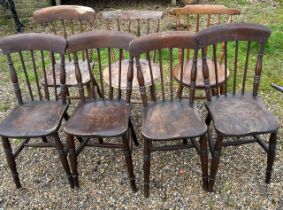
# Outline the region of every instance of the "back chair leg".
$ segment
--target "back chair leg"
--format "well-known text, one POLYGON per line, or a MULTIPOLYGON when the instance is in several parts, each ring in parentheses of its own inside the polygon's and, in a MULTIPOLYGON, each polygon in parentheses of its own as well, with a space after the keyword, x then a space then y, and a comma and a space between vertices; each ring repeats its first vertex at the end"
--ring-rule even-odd
POLYGON ((130 127, 129 131, 131 132, 131 136, 133 141, 136 147, 137 146, 139 145, 139 142, 137 140, 136 134, 134 130, 133 124, 132 123, 130 118, 129 123, 129 129, 130 127))
POLYGON ((78 173, 77 168, 77 157, 75 147, 74 137, 72 135, 68 134, 67 135, 67 142, 69 154, 70 163, 71 167, 73 180, 74 186, 79 187, 78 173))
POLYGON ((137 187, 136 187, 134 174, 133 169, 133 165, 131 153, 127 136, 127 134, 125 134, 122 136, 123 146, 123 150, 125 158, 128 171, 128 173, 132 190, 135 192, 137 191, 137 187))
POLYGON ((200 155, 201 165, 202 175, 203 185, 203 189, 208 190, 208 158, 207 141, 206 134, 205 134, 200 137, 200 155))
POLYGON ((150 167, 151 145, 151 140, 147 139, 145 139, 144 142, 144 195, 147 199, 149 196, 149 192, 150 182, 149 177, 150 179, 150 167))
POLYGON ((67 156, 64 150, 64 147, 62 143, 58 134, 59 133, 55 133, 53 136, 55 140, 55 144, 58 152, 59 153, 59 157, 66 174, 67 174, 68 180, 71 187, 71 188, 75 188, 74 187, 72 176, 70 172, 70 170, 69 165, 67 160, 67 156))
POLYGON ((217 172, 219 164, 221 151, 222 149, 223 136, 219 134, 217 134, 217 136, 216 143, 214 148, 214 152, 212 156, 211 167, 211 171, 209 180, 208 185, 208 191, 213 191, 214 183, 215 183, 215 179, 217 172))
POLYGON ((270 135, 269 146, 267 158, 267 163, 266 176, 265 181, 268 185, 270 182, 272 170, 272 168, 275 158, 275 154, 277 138, 277 132, 275 132, 270 135))
POLYGON ((12 173, 13 178, 16 186, 17 188, 21 188, 21 184, 19 178, 16 166, 15 158, 13 154, 10 142, 8 138, 4 137, 2 137, 2 139, 4 150, 8 164, 9 167, 12 173))

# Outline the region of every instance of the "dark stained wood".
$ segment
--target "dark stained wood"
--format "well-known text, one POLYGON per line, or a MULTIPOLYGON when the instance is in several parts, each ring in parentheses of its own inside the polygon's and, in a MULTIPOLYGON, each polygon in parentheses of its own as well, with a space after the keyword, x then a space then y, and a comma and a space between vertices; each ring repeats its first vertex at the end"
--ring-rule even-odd
POLYGON ((226 136, 241 136, 253 134, 265 133, 276 130, 280 127, 279 122, 265 106, 259 97, 254 98, 249 94, 238 94, 234 95, 228 95, 226 98, 225 96, 213 97, 211 102, 207 103, 207 107, 214 123, 215 129, 219 132, 226 136))
MULTIPOLYGON (((121 80, 119 83, 119 62, 116 62, 112 64, 111 63, 111 67, 112 87, 121 89, 126 89, 127 85, 127 78, 129 63, 129 59, 124 59, 126 60, 122 60, 121 67, 121 80), (120 88, 119 88, 119 84, 121 85, 120 88)), ((140 63, 144 72, 145 82, 145 86, 147 87, 152 85, 150 72, 149 68, 148 61, 144 59, 140 59, 140 63)), ((159 64, 153 63, 151 64, 153 79, 154 81, 160 78, 159 64)), ((109 67, 105 68, 103 72, 103 76, 104 78, 106 83, 109 84, 109 67)), ((133 89, 137 89, 139 87, 137 79, 136 74, 134 74, 132 86, 133 89)), ((132 71, 136 72, 136 67, 134 63, 134 70, 132 71)))
POLYGON ((100 101, 88 102, 78 107, 73 115, 67 122, 65 126, 65 132, 70 133, 76 136, 87 136, 106 137, 117 136, 122 134, 126 132, 128 128, 128 118, 130 111, 130 106, 126 102, 116 101, 108 101, 100 101))
POLYGON ((134 141, 136 145, 138 144, 130 121, 130 113, 131 109, 130 102, 132 88, 133 72, 133 58, 131 57, 128 63, 127 77, 125 73, 122 75, 128 79, 126 81, 127 87, 123 95, 121 82, 126 80, 120 77, 117 91, 111 86, 113 81, 111 76, 112 68, 112 54, 113 50, 119 50, 119 62, 118 60, 119 69, 122 70, 122 54, 129 50, 129 42, 135 37, 127 32, 109 31, 94 31, 74 35, 68 38, 68 44, 70 51, 74 54, 75 74, 77 82, 77 87, 80 97, 80 102, 73 115, 67 122, 64 129, 67 134, 68 149, 74 182, 75 186, 79 187, 77 164, 78 155, 82 152, 85 146, 92 146, 108 148, 122 148, 123 150, 128 171, 131 187, 133 191, 137 190, 135 183, 131 153, 129 142, 134 141), (91 50, 96 53, 92 60, 95 65, 93 71, 90 64, 91 60, 87 58, 88 73, 90 80, 91 99, 87 99, 83 87, 83 80, 81 68, 82 63, 78 62, 77 52, 82 51, 86 51, 91 50), (94 78, 99 79, 101 90, 101 97, 95 93, 95 82, 94 78), (106 142, 108 137, 118 137, 122 140, 114 144, 106 142), (76 148, 75 146, 74 137, 81 139, 83 137, 87 138, 76 148), (109 78, 104 78, 102 68, 107 66, 109 78), (87 143, 92 138, 98 138, 99 143, 87 143))
POLYGON ((67 106, 59 103, 50 101, 46 102, 34 101, 35 102, 28 103, 18 107, 13 111, 11 113, 0 125, 0 135, 11 138, 22 137, 35 137, 46 136, 51 134, 55 132, 58 128, 60 124, 63 115, 67 108, 67 106), (40 115, 39 113, 45 113, 40 115))
MULTIPOLYGON (((0 135, 2 139, 5 154, 15 183, 18 189, 21 185, 17 171, 15 159, 24 148, 29 146, 42 147, 56 147, 59 157, 68 179, 70 186, 73 187, 73 182, 69 168, 66 154, 61 141, 58 135, 58 131, 63 117, 65 117, 68 106, 65 100, 58 102, 55 91, 55 97, 53 91, 49 87, 40 88, 39 74, 43 76, 46 82, 46 64, 49 63, 54 66, 54 55, 58 53, 61 59, 60 65, 63 72, 64 70, 64 55, 67 44, 65 39, 51 34, 38 34, 32 33, 30 34, 23 34, 6 37, 0 41, 0 47, 7 56, 7 60, 11 79, 18 104, 0 124, 0 135), (14 139, 17 139, 23 142, 13 152, 10 141, 14 139), (38 140, 34 137, 39 137, 44 142, 27 144, 31 140, 38 140), (47 136, 54 140, 53 144, 47 141, 47 136), (48 58, 42 55, 50 53, 52 56, 48 58), (45 101, 43 95, 47 96, 45 101)), ((64 94, 64 89, 61 89, 63 96, 64 94)), ((61 77, 60 81, 65 81, 61 77)), ((53 79, 57 79, 55 75, 53 79)))
POLYGON ((222 146, 233 146, 248 143, 257 142, 267 154, 267 165, 265 182, 269 184, 271 176, 272 168, 274 161, 277 136, 277 131, 280 126, 279 121, 265 106, 258 95, 258 91, 262 70, 263 48, 271 32, 267 27, 256 24, 222 24, 224 25, 213 26, 198 33, 197 38, 199 45, 202 49, 203 67, 203 73, 207 98, 206 107, 209 113, 206 122, 208 126, 212 120, 217 134, 215 140, 209 135, 210 146, 212 153, 210 180, 208 184, 208 190, 213 191, 221 154, 222 146), (223 55, 225 74, 225 78, 227 78, 227 71, 229 63, 233 65, 233 72, 230 73, 231 85, 226 82, 223 96, 221 96, 218 91, 214 97, 211 96, 211 87, 209 79, 209 70, 210 66, 207 63, 206 50, 209 45, 215 45, 223 42, 225 51, 223 55), (244 71, 240 73, 238 65, 239 52, 238 47, 243 41, 246 45, 244 54, 246 58, 243 67, 244 71), (225 137, 235 137, 237 138, 250 136, 254 139, 229 141, 225 141, 225 137), (270 134, 269 146, 258 136, 263 134, 270 134), (228 54, 228 43, 233 42, 234 46, 229 48, 233 52, 228 54), (257 50, 250 50, 252 44, 258 44, 257 50), (255 62, 250 58, 256 57, 255 62))
MULTIPOLYGON (((164 32, 162 33, 150 34, 143 37, 137 38, 130 42, 130 52, 135 58, 135 63, 137 68, 136 72, 140 88, 140 92, 144 108, 143 113, 142 134, 144 138, 144 196, 149 198, 150 180, 150 159, 152 151, 164 151, 178 149, 186 149, 192 147, 187 144, 187 139, 191 139, 192 145, 200 155, 202 172, 203 188, 207 190, 208 184, 208 171, 207 141, 206 136, 207 128, 204 122, 202 122, 199 115, 194 107, 194 90, 196 81, 197 67, 197 42, 195 34, 190 32, 164 32), (185 49, 194 50, 193 63, 191 70, 191 75, 190 100, 172 97, 172 93, 176 91, 176 88, 172 81, 173 61, 173 52, 181 52, 181 58, 184 58, 185 49), (146 82, 144 78, 147 71, 150 71, 150 68, 145 68, 141 63, 141 57, 144 56, 148 57, 148 53, 157 51, 157 57, 156 62, 158 62, 160 74, 160 80, 153 81, 151 87, 150 91, 146 91, 146 82), (169 141, 177 141, 182 139, 182 144, 172 144, 164 146, 158 146, 154 145, 156 141, 163 143, 169 141), (148 101, 148 93, 154 101, 150 102, 148 101), (196 141, 196 137, 201 140, 196 141)), ((181 71, 183 72, 183 65, 181 65, 181 71)), ((180 79, 182 81, 182 75, 180 79)))
POLYGON ((143 120, 142 133, 145 138, 154 140, 173 139, 181 139, 187 137, 196 137, 201 135, 206 132, 206 126, 201 122, 199 114, 195 110, 191 108, 188 101, 167 101, 165 102, 161 102, 149 104, 144 110, 143 116, 143 120))
MULTIPOLYGON (((216 86, 216 84, 222 85, 225 81, 225 73, 224 64, 217 63, 218 82, 216 82, 215 65, 215 63, 211 60, 207 60, 207 64, 210 71, 209 73, 210 83, 211 86, 216 86)), ((189 86, 190 86, 191 76, 190 72, 192 68, 193 62, 191 59, 184 64, 183 79, 182 84, 189 86)), ((201 70, 202 68, 202 60, 198 60, 197 62, 197 66, 198 72, 197 70, 196 84, 196 88, 204 88, 204 83, 203 74, 201 70)), ((180 82, 181 74, 181 68, 180 64, 178 64, 174 67, 173 74, 175 79, 179 82, 180 82)), ((229 69, 228 71, 228 77, 229 75, 229 69)))

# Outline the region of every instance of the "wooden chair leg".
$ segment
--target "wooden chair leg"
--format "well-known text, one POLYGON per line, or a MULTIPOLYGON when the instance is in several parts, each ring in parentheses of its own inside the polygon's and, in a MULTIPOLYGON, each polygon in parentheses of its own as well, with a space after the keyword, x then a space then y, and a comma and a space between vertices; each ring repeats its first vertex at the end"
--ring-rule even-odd
POLYGON ((181 98, 182 96, 183 91, 184 87, 184 85, 183 87, 180 83, 177 91, 177 98, 181 98))
POLYGON ((220 94, 223 95, 225 94, 225 85, 224 84, 220 86, 220 94))
MULTIPOLYGON (((86 83, 88 84, 86 86, 88 95, 90 98, 93 97, 92 89, 90 83, 86 83)), ((95 91, 94 89, 93 91, 95 91)))
POLYGON ((268 185, 270 182, 272 170, 272 168, 275 158, 275 154, 277 138, 277 132, 275 132, 270 135, 269 146, 267 158, 267 163, 266 176, 265 181, 268 185))
POLYGON ((55 133, 53 136, 55 141, 55 145, 59 155, 60 160, 67 176, 68 178, 69 183, 72 189, 73 188, 74 188, 73 180, 72 177, 69 166, 67 159, 67 156, 64 150, 64 147, 62 143, 58 134, 59 133, 55 133))
POLYGON ((223 136, 219 134, 217 134, 216 145, 215 143, 214 152, 212 158, 211 165, 211 169, 210 176, 208 184, 208 191, 213 191, 214 183, 215 183, 215 179, 219 165, 220 157, 222 146, 223 136))
POLYGON ((208 190, 208 158, 207 141, 206 134, 205 134, 200 137, 200 155, 201 165, 202 175, 203 185, 203 189, 208 190))
POLYGON ((69 116, 67 112, 65 112, 63 116, 63 117, 66 122, 69 118, 69 116))
POLYGON ((12 173, 13 179, 15 184, 17 188, 21 188, 21 184, 19 178, 16 166, 15 158, 13 154, 10 142, 8 138, 4 137, 2 137, 2 139, 4 150, 8 164, 9 167, 12 173))
POLYGON ((128 140, 127 138, 127 134, 125 134, 122 136, 123 146, 123 150, 125 158, 128 171, 128 173, 132 190, 135 192, 137 191, 137 187, 136 187, 134 174, 133 169, 133 165, 131 153, 128 140))
POLYGON ((151 145, 151 140, 147 139, 145 139, 144 142, 144 195, 147 199, 149 196, 150 180, 149 181, 150 175, 150 161, 151 145))
POLYGON ((185 138, 181 139, 183 140, 183 145, 187 145, 188 143, 187 139, 185 138))
POLYGON ((45 143, 49 142, 48 141, 46 137, 42 137, 42 141, 45 143))
POLYGON ((67 142, 69 155, 70 163, 71 167, 72 175, 74 186, 79 187, 78 173, 77 168, 77 157, 75 147, 74 137, 72 136, 73 135, 67 134, 67 142))
POLYGON ((135 145, 135 146, 139 146, 139 142, 137 140, 136 134, 134 130, 133 124, 132 123, 130 118, 129 123, 129 129, 130 127, 129 131, 131 132, 131 136, 133 141, 135 145))

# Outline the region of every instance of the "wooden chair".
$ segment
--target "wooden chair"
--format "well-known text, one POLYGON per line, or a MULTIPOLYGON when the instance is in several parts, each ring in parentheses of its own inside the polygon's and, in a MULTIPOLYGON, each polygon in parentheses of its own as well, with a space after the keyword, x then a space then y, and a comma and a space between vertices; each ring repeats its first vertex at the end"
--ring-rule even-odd
POLYGON ((65 115, 68 107, 65 100, 58 102, 57 90, 44 85, 44 89, 40 87, 39 77, 43 77, 46 82, 46 64, 51 62, 53 71, 55 71, 55 64, 54 62, 56 57, 61 58, 61 72, 64 72, 64 55, 66 47, 66 42, 62 37, 51 35, 30 33, 32 34, 20 34, 3 38, 0 42, 0 47, 4 55, 7 55, 7 59, 11 78, 18 104, 4 120, 0 124, 0 135, 2 139, 5 154, 15 183, 17 188, 21 187, 16 165, 15 159, 23 149, 25 147, 55 147, 58 151, 61 163, 68 177, 69 184, 73 187, 73 183, 67 160, 67 156, 62 143, 59 137, 58 132, 62 119, 65 115), (10 142, 13 139, 18 139, 22 142, 13 153, 10 142), (43 142, 35 143, 37 142, 29 143, 32 140, 37 140, 41 138, 43 142), (48 53, 51 53, 51 60, 47 58, 48 53), (47 96, 46 101, 43 97, 44 93, 47 96))
MULTIPOLYGON (((259 84, 262 70, 263 54, 264 45, 270 35, 270 30, 265 26, 254 24, 225 24, 217 26, 213 26, 198 33, 197 37, 202 53, 204 78, 207 96, 207 100, 206 107, 209 113, 206 122, 208 126, 212 119, 216 133, 216 141, 209 139, 212 156, 211 168, 209 184, 209 190, 212 192, 219 163, 222 146, 230 146, 256 142, 267 152, 267 165, 265 182, 269 183, 271 178, 272 166, 274 161, 277 136, 277 129, 280 127, 279 122, 266 107, 258 95, 259 84), (211 87, 209 83, 209 65, 207 64, 206 53, 207 47, 212 48, 215 74, 218 75, 217 60, 216 58, 217 44, 224 42, 225 53, 224 54, 225 84, 224 95, 220 95, 218 90, 213 98, 211 95, 211 87), (261 135, 271 133, 268 146, 261 135), (228 65, 234 70, 230 74, 230 79, 228 84, 227 78, 228 76, 228 65), (227 141, 223 139, 228 137, 237 138, 227 141), (240 61, 241 55, 245 55, 245 61, 240 61), (247 137, 241 141, 240 137, 247 137)), ((219 83, 216 76, 216 85, 219 83)))
MULTIPOLYGON (((89 7, 73 5, 62 5, 58 6, 47 7, 37 10, 33 13, 33 20, 44 27, 44 31, 46 32, 64 36, 65 40, 69 36, 74 34, 93 30, 93 23, 95 15, 95 11, 89 7)), ((68 60, 65 65, 66 73, 66 83, 69 93, 69 88, 77 85, 73 60, 68 50, 66 51, 68 60)), ((87 55, 91 57, 91 51, 88 51, 88 53, 82 52, 80 54, 80 58, 79 62, 81 67, 83 84, 86 86, 90 94, 90 79, 88 75, 88 68, 86 59, 87 55)), ((53 77, 53 73, 50 66, 47 72, 47 82, 42 81, 42 85, 53 86, 60 86, 60 80, 54 82, 53 77)), ((55 74, 60 75, 60 64, 56 62, 55 69, 56 69, 55 74)), ((75 99, 79 99, 79 96, 68 96, 68 98, 75 99)))
MULTIPOLYGON (((197 67, 196 63, 197 59, 197 41, 194 34, 190 32, 163 32, 165 33, 151 34, 131 41, 130 46, 130 51, 135 60, 137 67, 137 74, 140 87, 140 92, 144 107, 143 112, 142 134, 144 138, 144 196, 149 197, 149 188, 150 162, 151 152, 158 151, 163 151, 189 148, 194 147, 200 156, 201 162, 203 184, 203 188, 207 189, 207 181, 208 177, 207 172, 207 142, 206 137, 207 127, 201 120, 199 115, 194 106, 194 98, 197 67), (192 77, 190 89, 190 100, 181 97, 176 99, 174 98, 176 88, 178 84, 174 83, 173 78, 173 59, 178 53, 179 48, 184 57, 184 49, 192 49, 194 52, 194 64, 191 71, 193 76, 192 77), (160 80, 155 82, 152 79, 153 89, 149 90, 144 86, 144 74, 139 59, 141 55, 148 56, 157 49, 157 54, 160 72, 160 80), (152 144, 158 142, 163 143, 173 140, 183 140, 183 143, 164 146, 155 146, 152 144), (153 99, 152 103, 148 101, 148 91, 153 99), (191 145, 187 140, 188 138, 191 142, 191 145), (200 138, 199 142, 195 139, 200 138)), ((150 67, 150 60, 148 60, 149 64, 150 67)))
MULTIPOLYGON (((102 12, 102 18, 106 20, 106 24, 107 30, 112 30, 123 31, 134 34, 139 37, 146 34, 159 32, 160 28, 160 21, 163 16, 163 11, 128 11, 116 10, 114 11, 108 11, 102 12)), ((111 69, 112 67, 112 86, 117 89, 118 79, 118 75, 119 63, 115 61, 115 54, 112 54, 113 63, 111 69)), ((127 85, 126 81, 129 62, 129 59, 124 59, 122 62, 122 79, 121 88, 125 89, 127 85)), ((158 65, 152 62, 152 74, 154 81, 160 78, 159 72, 158 65)), ((151 75, 147 74, 145 76, 145 86, 151 86, 151 75)), ((134 73, 133 84, 133 89, 138 89, 139 87, 136 75, 134 73)), ((140 61, 144 68, 145 72, 150 72, 145 69, 148 68, 146 59, 141 59, 140 61)), ((104 73, 106 80, 105 80, 109 85, 108 73, 108 69, 104 69, 104 73)), ((155 60, 155 53, 151 59, 155 60)))
POLYGON ((105 84, 104 78, 101 69, 107 66, 111 72, 111 52, 114 48, 119 50, 119 59, 120 65, 122 60, 122 54, 129 49, 129 43, 135 36, 124 32, 96 31, 94 32, 88 32, 72 36, 68 40, 68 45, 70 52, 74 53, 75 61, 76 76, 78 83, 78 88, 81 100, 75 112, 65 125, 65 131, 67 135, 72 172, 75 186, 79 186, 78 180, 77 163, 77 157, 85 146, 90 146, 112 148, 122 148, 124 152, 132 190, 136 191, 131 154, 129 144, 133 139, 137 146, 138 143, 131 129, 132 126, 129 117, 131 109, 130 101, 131 93, 131 85, 132 69, 131 67, 128 76, 127 91, 126 95, 122 92, 120 84, 117 91, 111 87, 111 76, 110 79, 110 85, 105 84), (82 87, 82 80, 80 66, 78 62, 77 53, 83 49, 86 53, 88 49, 93 49, 96 53, 93 59, 98 63, 92 74, 90 66, 90 59, 87 57, 89 75, 91 80, 92 100, 86 100, 84 91, 82 87), (122 137, 122 144, 104 143, 101 138, 109 138, 112 137, 122 137), (93 90, 95 86, 94 77, 101 84, 102 98, 98 98, 97 94, 93 90), (84 140, 79 147, 75 151, 74 137, 84 137, 84 140), (99 143, 89 142, 90 138, 98 138, 99 143))
MULTIPOLYGON (((223 5, 188 5, 182 8, 176 8, 172 9, 170 13, 176 17, 176 27, 178 31, 186 30, 189 31, 197 32, 212 25, 224 23, 231 23, 234 15, 240 15, 240 10, 228 8, 223 5)), ((186 61, 185 59, 184 68, 183 85, 180 84, 178 94, 182 95, 183 90, 184 86, 190 86, 190 82, 191 78, 190 72, 192 64, 192 59, 190 59, 190 50, 187 50, 186 61)), ((223 91, 223 85, 225 81, 224 74, 224 67, 223 62, 224 48, 221 49, 223 50, 219 53, 217 65, 219 74, 217 75, 219 76, 218 81, 222 93, 223 91)), ((215 92, 216 87, 215 84, 215 78, 212 60, 208 58, 207 62, 210 67, 210 76, 211 86, 215 87, 213 90, 215 92)), ((196 89, 204 89, 204 85, 203 76, 201 70, 197 74, 196 89)), ((180 82, 180 78, 181 72, 180 63, 174 67, 173 75, 175 79, 180 82)), ((197 61, 198 69, 201 69, 201 59, 197 61)), ((228 71, 228 78, 229 76, 229 69, 228 71)), ((180 55, 179 58, 180 61, 180 55)))

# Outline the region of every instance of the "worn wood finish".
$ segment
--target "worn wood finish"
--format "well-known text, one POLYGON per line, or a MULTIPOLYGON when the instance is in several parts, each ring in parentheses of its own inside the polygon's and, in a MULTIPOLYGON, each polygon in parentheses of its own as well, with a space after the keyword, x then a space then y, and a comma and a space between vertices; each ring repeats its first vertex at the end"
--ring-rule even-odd
MULTIPOLYGON (((111 30, 126 31, 134 34, 139 37, 140 36, 146 34, 159 32, 160 26, 160 21, 163 16, 163 11, 142 11, 128 10, 124 11, 120 10, 116 10, 114 11, 108 11, 102 12, 102 16, 107 22, 107 30, 111 30), (121 26, 126 25, 126 28, 121 26), (115 26, 114 28, 113 23, 115 26)), ((152 66, 153 70, 153 77, 151 77, 148 74, 145 78, 146 86, 150 86, 152 78, 155 80, 159 78, 159 71, 157 65, 153 62, 155 62, 155 53, 153 53, 151 57, 149 56, 146 60, 152 59, 151 63, 142 60, 141 64, 147 66, 144 68, 151 68, 150 65, 152 66)), ((114 52, 112 56, 113 60, 113 63, 111 67, 113 73, 112 78, 113 78, 112 87, 117 88, 117 81, 119 81, 119 62, 116 62, 114 52)), ((121 78, 127 78, 125 77, 127 70, 127 60, 122 60, 122 74, 121 78), (124 62, 125 64, 125 69, 124 66, 124 62)), ((133 85, 133 89, 137 89, 138 87, 137 79, 136 74, 134 74, 133 85)), ((126 86, 126 79, 121 84, 123 90, 126 86)), ((105 69, 104 72, 106 77, 108 77, 107 74, 108 69, 105 69)))
MULTIPOLYGON (((135 183, 131 153, 129 142, 135 141, 136 146, 138 143, 130 122, 130 112, 131 108, 130 103, 133 75, 133 58, 130 59, 128 67, 126 93, 123 93, 121 87, 122 78, 119 79, 118 90, 114 91, 112 84, 112 61, 111 54, 113 50, 119 50, 120 55, 129 49, 129 42, 135 37, 129 33, 114 31, 95 31, 93 32, 87 32, 71 36, 67 39, 70 52, 74 53, 74 64, 78 90, 80 97, 80 103, 72 116, 67 122, 64 129, 67 134, 68 149, 74 182, 75 186, 79 187, 77 164, 77 158, 85 146, 92 146, 108 148, 122 148, 124 153, 126 163, 129 175, 130 183, 133 191, 137 190, 135 183), (87 57, 86 58, 90 80, 91 99, 87 99, 83 87, 83 81, 81 71, 81 64, 78 60, 77 52, 82 51, 87 52, 90 48, 96 55, 91 62, 96 62, 95 69, 92 69, 90 64, 91 60, 87 57), (105 141, 110 137, 120 137, 120 144, 111 144, 105 141), (102 69, 107 65, 109 74, 109 84, 105 82, 105 78, 102 69), (74 139, 74 137, 84 138, 85 139, 76 150, 74 139), (95 92, 95 81, 99 82, 101 89, 100 95, 95 92), (87 142, 92 138, 98 138, 98 143, 91 143, 87 142), (102 57, 106 56, 106 61, 102 57)), ((121 64, 122 56, 119 56, 119 63, 121 64)), ((119 74, 121 75, 121 65, 119 74)))
MULTIPOLYGON (((113 63, 111 67, 112 87, 117 88, 119 88, 119 83, 121 89, 126 89, 127 85, 127 76, 129 63, 129 59, 125 59, 121 61, 121 72, 120 74, 119 67, 119 62, 113 63), (121 81, 119 81, 119 76, 121 79, 121 81)), ((152 85, 151 78, 150 70, 149 69, 150 67, 147 60, 143 59, 140 59, 140 63, 144 72, 145 82, 145 86, 147 87, 152 85)), ((152 73, 152 77, 155 82, 160 76, 159 65, 155 63, 151 63, 152 73)), ((109 84, 109 69, 108 67, 104 69, 103 74, 106 83, 109 84)), ((138 84, 137 77, 135 76, 134 75, 132 87, 134 89, 138 89, 139 85, 138 84)), ((136 72, 136 67, 134 64, 134 72, 136 72)))
MULTIPOLYGON (((143 115, 142 134, 144 138, 144 196, 149 198, 150 178, 149 180, 150 170, 150 159, 152 151, 163 151, 189 148, 194 147, 199 154, 200 154, 203 184, 204 189, 207 189, 208 183, 208 165, 206 143, 207 145, 206 135, 207 127, 201 120, 199 115, 194 107, 194 92, 196 80, 197 68, 197 42, 195 34, 190 32, 166 32, 147 35, 133 40, 130 44, 130 52, 135 58, 137 70, 137 75, 140 88, 140 92, 144 108, 143 115), (173 62, 174 52, 178 54, 178 49, 182 53, 181 58, 183 58, 185 52, 184 48, 194 50, 193 63, 192 68, 190 73, 192 74, 190 92, 190 100, 185 100, 180 97, 176 99, 173 94, 177 89, 173 82, 173 62), (157 60, 160 72, 160 80, 153 82, 150 91, 146 90, 144 74, 152 69, 141 69, 144 67, 140 61, 140 56, 147 55, 152 51, 157 51, 158 58, 157 60), (177 141, 182 140, 182 144, 174 144, 163 146, 154 146, 155 142, 177 141), (148 102, 148 93, 154 101, 148 102), (191 145, 188 144, 188 139, 191 139, 191 145), (201 141, 196 141, 197 137, 201 141)), ((181 72, 184 71, 183 65, 181 65, 181 72)), ((183 77, 179 78, 182 82, 183 77)))
MULTIPOLYGON (((236 9, 228 8, 223 5, 188 5, 182 8, 175 8, 170 11, 170 14, 176 16, 176 27, 178 31, 183 30, 198 32, 202 29, 218 24, 223 23, 231 23, 233 15, 239 15, 240 11, 236 9)), ((215 68, 209 68, 210 81, 212 86, 215 86, 216 83, 221 86, 221 93, 224 88, 224 84, 223 84, 226 79, 224 77, 224 70, 222 61, 224 53, 224 45, 222 45, 222 50, 219 55, 213 54, 213 56, 218 56, 217 66, 219 66, 218 75, 215 74, 215 68), (219 82, 215 82, 217 81, 217 75, 219 78, 219 82)), ((186 63, 186 67, 184 73, 184 79, 183 84, 180 84, 180 93, 183 89, 183 86, 190 86, 190 78, 189 71, 186 72, 186 68, 191 69, 192 62, 190 58, 191 57, 189 49, 187 50, 186 63)), ((203 89, 204 80, 202 74, 198 72, 197 79, 196 88, 203 89)), ((180 63, 175 69, 174 76, 176 80, 180 82, 180 67, 180 63)), ((211 61, 208 61, 208 65, 212 65, 211 61)), ((218 88, 215 88, 216 91, 219 92, 218 88)), ((181 59, 179 56, 179 62, 181 59)), ((228 71, 228 77, 229 75, 229 69, 228 71)))
MULTIPOLYGON (((214 60, 207 60, 207 66, 208 64, 210 70, 209 75, 210 81, 210 85, 214 87, 217 84, 222 85, 225 81, 225 71, 224 64, 221 64, 217 62, 217 76, 215 73, 215 65, 213 61, 214 60), (216 76, 218 77, 217 79, 218 81, 216 82, 216 76)), ((184 65, 183 76, 183 81, 182 81, 184 85, 190 86, 191 76, 191 74, 190 74, 193 62, 192 60, 188 60, 184 65)), ((204 88, 204 83, 203 74, 201 70, 202 68, 202 60, 199 59, 197 62, 197 69, 200 69, 197 73, 196 82, 196 88, 204 88)), ((174 67, 173 74, 175 79, 179 82, 180 82, 181 74, 181 69, 182 69, 180 64, 178 64, 174 67)), ((228 78, 229 76, 229 69, 228 71, 228 78)))
MULTIPOLYGON (((280 126, 279 121, 265 106, 258 95, 258 91, 262 69, 263 49, 266 42, 270 34, 270 30, 264 26, 256 24, 223 24, 225 25, 213 26, 198 33, 197 37, 199 45, 202 49, 203 69, 203 73, 207 98, 206 107, 209 113, 206 122, 208 126, 212 120, 217 134, 216 140, 210 140, 210 147, 212 151, 211 174, 208 188, 212 192, 214 185, 220 159, 221 151, 223 146, 230 146, 248 143, 257 142, 267 153, 266 183, 270 182, 272 167, 274 161, 276 142, 276 133, 280 126), (212 45, 213 49, 217 43, 224 43, 224 47, 225 51, 223 59, 224 60, 225 78, 227 78, 228 73, 227 69, 230 61, 234 71, 229 73, 231 80, 229 85, 225 80, 224 94, 222 97, 218 91, 214 97, 211 96, 211 87, 209 79, 209 67, 206 56, 208 47, 212 45), (244 65, 240 67, 238 62, 239 46, 243 41, 246 46, 245 59, 244 65), (236 137, 250 136, 254 139, 230 141, 230 142, 225 141, 225 137, 236 137), (269 146, 258 136, 262 134, 271 134, 269 142, 269 146), (251 44, 258 44, 258 50, 250 51, 251 44), (234 48, 229 48, 233 53, 227 53, 228 46, 232 41, 234 48), (251 57, 257 57, 256 61, 252 61, 251 57), (239 71, 241 67, 244 71, 239 71)), ((216 59, 214 55, 214 63, 216 59)))
MULTIPOLYGON (((55 6, 44 8, 37 10, 33 13, 33 20, 44 27, 45 32, 57 34, 62 36, 66 39, 71 35, 80 32, 89 31, 93 30, 93 23, 95 15, 95 11, 89 7, 73 5, 62 5, 58 6, 55 6)), ((73 63, 73 59, 70 54, 68 49, 67 54, 68 60, 66 63, 66 82, 67 88, 77 85, 75 77, 75 71, 73 63)), ((82 79, 87 90, 91 89, 90 88, 90 79, 87 74, 88 70, 86 59, 87 56, 92 57, 92 51, 88 51, 79 53, 83 64, 81 64, 82 74, 82 79)), ((54 67, 54 72, 52 66, 48 66, 46 74, 47 74, 47 81, 42 81, 42 85, 47 86, 56 86, 60 85, 60 81, 54 81, 53 74, 60 75, 60 66, 57 61, 54 67)), ((77 99, 77 96, 68 96, 69 99, 77 99)), ((70 92, 68 89, 68 93, 70 92)))
MULTIPOLYGON (((62 119, 66 116, 66 112, 68 107, 65 100, 57 101, 56 90, 47 87, 43 88, 40 87, 39 75, 43 75, 46 82, 46 65, 48 58, 42 55, 51 53, 53 58, 58 53, 61 59, 60 63, 61 69, 64 72, 64 55, 67 44, 65 39, 54 35, 42 34, 33 34, 24 34, 16 35, 4 38, 0 41, 0 47, 7 56, 11 80, 18 103, 18 104, 4 120, 0 124, 0 134, 10 170, 17 188, 22 187, 17 172, 15 159, 23 149, 25 147, 33 146, 34 147, 55 147, 58 151, 59 157, 66 174, 71 187, 73 187, 73 182, 63 145, 58 135, 58 130, 60 126, 62 119), (10 141, 12 139, 19 139, 23 142, 13 152, 10 141), (30 140, 34 140, 35 136, 41 138, 43 143, 29 143, 30 140), (43 99, 43 95, 47 95, 46 100, 43 99), (50 142, 50 138, 46 137, 51 137, 54 142, 50 142), (39 55, 39 59, 34 58, 39 55)), ((65 88, 61 87, 62 94, 64 94, 65 88)), ((54 66, 54 59, 49 60, 54 66)), ((64 80, 62 73, 60 80, 64 80)))

